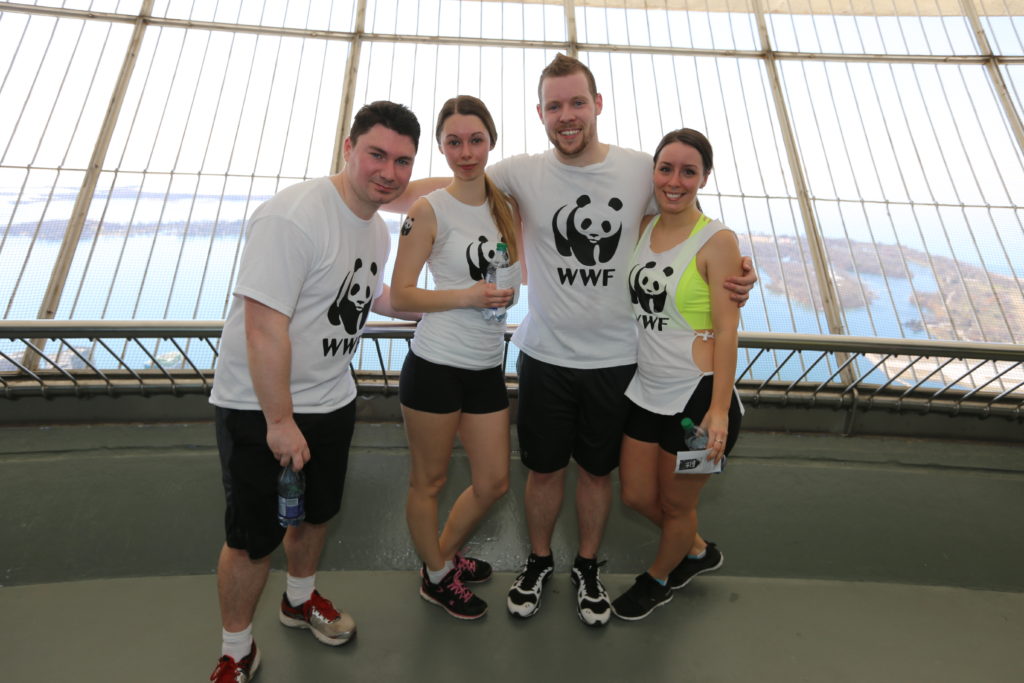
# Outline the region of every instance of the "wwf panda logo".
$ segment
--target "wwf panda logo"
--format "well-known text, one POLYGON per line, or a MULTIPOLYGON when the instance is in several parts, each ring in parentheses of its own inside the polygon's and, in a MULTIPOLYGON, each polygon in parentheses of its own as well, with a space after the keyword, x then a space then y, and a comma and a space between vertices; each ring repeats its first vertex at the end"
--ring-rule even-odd
POLYGON ((651 261, 644 265, 636 265, 630 270, 629 287, 632 304, 639 304, 644 311, 650 314, 655 314, 663 312, 667 294, 667 283, 674 270, 669 266, 657 271, 655 262, 651 261))
POLYGON ((378 266, 372 261, 365 269, 362 259, 357 258, 350 273, 346 276, 334 301, 328 309, 327 316, 330 323, 335 326, 342 324, 347 333, 355 336, 365 323, 370 311, 373 294, 377 280, 378 266))
POLYGON ((469 270, 470 277, 475 281, 479 281, 485 278, 488 265, 495 259, 497 251, 494 245, 488 245, 488 240, 486 236, 480 235, 478 240, 470 243, 466 248, 466 258, 469 270))
POLYGON ((574 207, 566 212, 569 205, 564 205, 555 212, 552 223, 557 251, 564 257, 573 256, 579 263, 588 266, 609 262, 615 254, 622 232, 622 220, 617 214, 623 205, 621 200, 613 197, 603 206, 595 206, 588 195, 582 195, 576 199, 574 207))

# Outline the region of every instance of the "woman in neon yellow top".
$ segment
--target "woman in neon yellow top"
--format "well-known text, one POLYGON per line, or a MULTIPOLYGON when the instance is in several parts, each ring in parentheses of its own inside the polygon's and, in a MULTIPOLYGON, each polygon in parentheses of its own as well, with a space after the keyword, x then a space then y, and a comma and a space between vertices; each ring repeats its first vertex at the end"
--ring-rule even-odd
POLYGON ((620 473, 623 501, 646 516, 662 530, 655 561, 612 606, 616 615, 627 620, 640 619, 671 599, 673 589, 683 587, 695 575, 721 566, 721 553, 697 534, 697 507, 701 491, 713 471, 719 471, 738 434, 742 408, 734 389, 739 313, 722 283, 740 273, 740 257, 736 235, 720 222, 701 213, 696 194, 705 186, 712 168, 712 146, 702 134, 689 128, 667 134, 655 152, 653 181, 660 214, 645 217, 630 264, 629 287, 639 338, 637 371, 625 394, 632 403, 621 450, 620 473), (683 420, 687 418, 707 432, 707 452, 687 446, 683 420))

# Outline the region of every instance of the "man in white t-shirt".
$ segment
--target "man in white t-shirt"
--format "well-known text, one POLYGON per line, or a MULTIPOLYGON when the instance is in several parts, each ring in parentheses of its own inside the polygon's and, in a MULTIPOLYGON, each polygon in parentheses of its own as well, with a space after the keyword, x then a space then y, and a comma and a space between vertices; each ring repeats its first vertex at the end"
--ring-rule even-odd
POLYGON ((231 307, 224 327, 212 396, 226 498, 225 541, 218 563, 218 586, 222 623, 222 653, 211 679, 220 683, 249 681, 259 667, 260 653, 252 638, 252 619, 269 571, 271 553, 283 542, 287 559, 287 585, 278 616, 285 626, 309 629, 320 642, 336 647, 355 635, 355 621, 315 590, 315 573, 326 540, 327 523, 340 508, 355 413, 356 388, 349 367, 370 310, 394 317, 383 275, 391 238, 376 209, 401 194, 408 184, 421 130, 414 114, 402 105, 381 101, 364 106, 356 115, 344 148, 345 167, 340 173, 286 188, 260 206, 251 217, 231 307), (304 521, 278 517, 277 479, 284 467, 305 474, 304 521))
MULTIPOLYGON (((607 623, 611 614, 609 599, 599 577, 597 555, 611 505, 611 473, 618 464, 620 444, 628 408, 624 393, 636 367, 636 334, 626 284, 627 266, 643 215, 657 212, 652 186, 653 158, 648 154, 599 142, 596 122, 604 103, 589 69, 578 60, 559 54, 540 74, 538 112, 553 148, 541 154, 514 156, 487 169, 497 186, 517 200, 523 218, 524 252, 529 278, 529 310, 512 339, 521 350, 519 370, 518 435, 522 462, 529 470, 524 498, 531 553, 509 591, 506 605, 513 616, 530 617, 539 609, 542 587, 553 571, 551 541, 564 494, 566 468, 571 457, 577 464, 576 504, 579 546, 570 577, 577 590, 577 613, 583 623, 596 627, 607 623)), ((741 303, 756 278, 747 259, 744 279, 734 284, 741 303)))

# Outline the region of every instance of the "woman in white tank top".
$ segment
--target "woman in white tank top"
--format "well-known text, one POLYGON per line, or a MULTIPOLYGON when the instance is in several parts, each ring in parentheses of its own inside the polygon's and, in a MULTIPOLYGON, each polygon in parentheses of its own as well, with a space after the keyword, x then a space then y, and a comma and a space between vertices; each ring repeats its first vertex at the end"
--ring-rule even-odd
POLYGON ((508 405, 503 369, 505 324, 484 318, 482 310, 511 306, 514 292, 485 282, 484 275, 500 241, 506 243, 510 260, 518 269, 516 235, 519 220, 514 207, 483 173, 497 138, 496 126, 485 105, 475 97, 460 96, 447 101, 439 113, 435 137, 455 177, 448 186, 414 202, 403 225, 391 285, 391 304, 399 310, 425 313, 417 329, 400 378, 400 396, 411 459, 410 485, 405 512, 414 546, 423 563, 419 595, 459 619, 481 618, 488 607, 464 585, 488 579, 492 570, 486 562, 461 555, 459 551, 493 503, 507 491, 510 450, 508 405), (472 482, 458 497, 438 538, 438 497, 444 486, 456 433, 460 438, 470 463, 472 482), (419 286, 423 265, 428 265, 435 282, 434 290, 419 286))
POLYGON ((631 264, 630 291, 639 336, 638 369, 626 393, 632 404, 621 449, 620 474, 623 501, 650 519, 662 532, 655 560, 627 591, 612 603, 615 615, 628 620, 640 619, 671 599, 672 593, 698 574, 719 568, 722 558, 714 543, 706 543, 697 532, 697 507, 701 491, 711 474, 679 472, 688 469, 710 473, 722 461, 736 439, 742 408, 734 391, 739 313, 722 283, 740 273, 740 258, 736 234, 702 214, 696 195, 707 182, 712 166, 711 145, 702 134, 689 128, 667 134, 655 152, 653 180, 660 215, 645 217, 631 264), (681 421, 686 417, 705 430, 708 439, 707 454, 697 450, 692 458, 681 421))

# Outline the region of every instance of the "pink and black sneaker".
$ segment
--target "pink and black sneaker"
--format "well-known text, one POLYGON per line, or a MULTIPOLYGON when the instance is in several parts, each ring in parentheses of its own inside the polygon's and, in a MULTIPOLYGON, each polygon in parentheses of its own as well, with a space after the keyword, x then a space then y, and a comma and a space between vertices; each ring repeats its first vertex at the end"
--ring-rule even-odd
POLYGON ((450 571, 436 584, 429 581, 426 572, 422 572, 420 594, 423 599, 441 607, 450 615, 456 618, 466 620, 480 619, 486 612, 488 604, 478 597, 463 583, 459 569, 455 567, 450 571))
POLYGON ((454 560, 454 568, 461 572, 461 580, 465 583, 478 583, 486 581, 490 579, 492 574, 492 566, 485 561, 456 553, 454 560))

